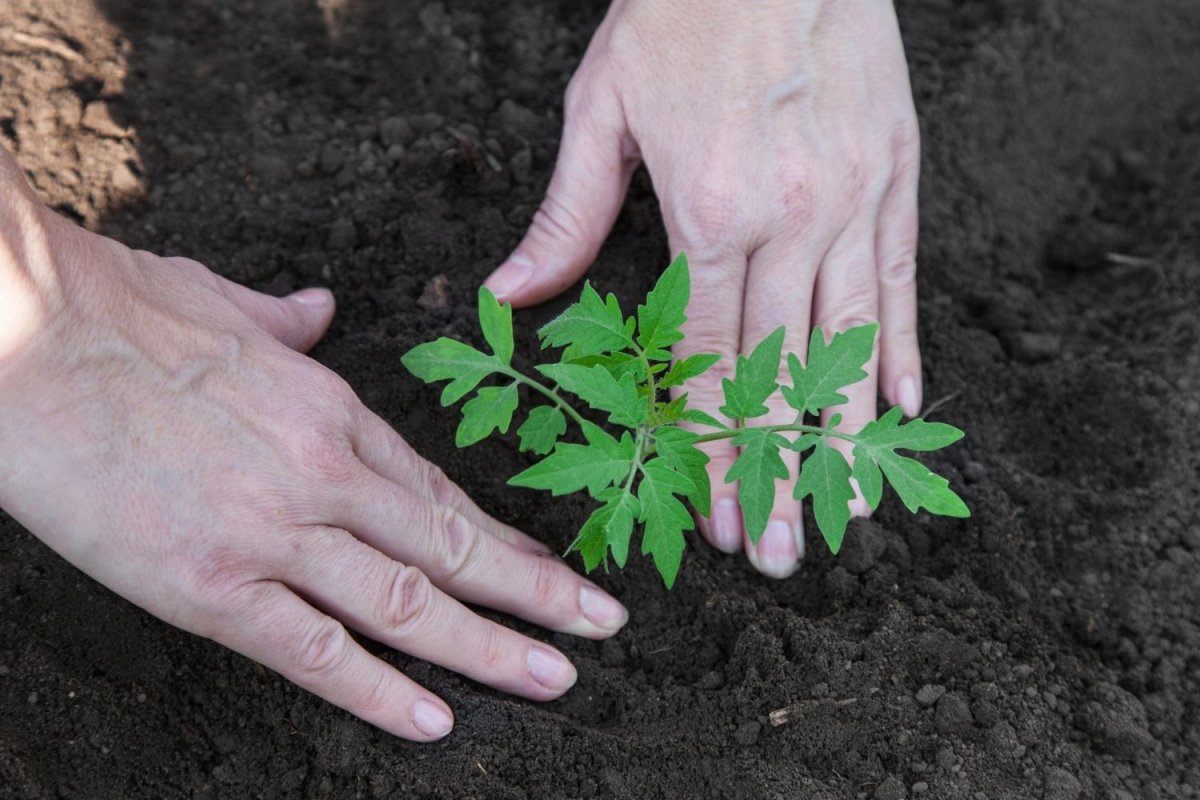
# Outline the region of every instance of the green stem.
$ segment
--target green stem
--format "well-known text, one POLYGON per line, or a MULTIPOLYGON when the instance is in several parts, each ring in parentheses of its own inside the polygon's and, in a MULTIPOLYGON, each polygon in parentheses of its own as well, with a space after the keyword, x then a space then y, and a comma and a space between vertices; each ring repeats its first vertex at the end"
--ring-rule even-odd
POLYGON ((636 436, 634 457, 631 462, 630 469, 624 484, 623 489, 624 493, 630 493, 633 480, 642 465, 642 458, 645 445, 646 433, 647 428, 641 427, 637 431, 636 436))
POLYGON ((834 437, 855 443, 859 442, 859 437, 855 434, 846 433, 818 426, 799 424, 782 424, 769 426, 754 426, 738 428, 701 435, 696 443, 701 443, 715 441, 732 438, 748 430, 765 430, 772 433, 791 432, 809 433, 834 437))
POLYGON ((502 372, 520 383, 525 385, 542 394, 554 402, 556 406, 575 421, 581 429, 585 422, 584 418, 553 389, 512 369, 507 369, 502 372))
MULTIPOLYGON (((850 434, 817 426, 798 424, 784 424, 769 426, 755 426, 738 428, 701 435, 697 440, 696 444, 732 438, 748 430, 766 430, 773 433, 793 432, 808 433, 842 439, 854 443, 859 442, 859 437, 855 434, 850 434)), ((642 454, 648 457, 656 452, 656 447, 651 443, 643 449, 642 454)))

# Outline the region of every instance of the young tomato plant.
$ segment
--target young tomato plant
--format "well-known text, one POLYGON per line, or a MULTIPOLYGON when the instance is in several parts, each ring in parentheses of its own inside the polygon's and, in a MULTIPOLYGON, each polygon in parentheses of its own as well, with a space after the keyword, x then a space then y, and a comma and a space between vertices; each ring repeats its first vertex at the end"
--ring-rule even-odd
POLYGON ((424 382, 449 381, 442 393, 443 406, 459 401, 492 375, 499 380, 480 389, 464 404, 455 442, 462 448, 509 429, 523 388, 538 401, 517 430, 520 450, 546 456, 508 481, 511 485, 549 491, 555 496, 584 490, 599 503, 569 548, 580 552, 588 572, 611 557, 623 568, 636 525, 642 525, 641 552, 650 555, 668 588, 675 582, 684 549, 684 532, 695 527, 686 503, 707 517, 711 490, 702 443, 730 437, 742 450, 724 480, 736 481, 747 534, 756 543, 764 532, 774 499, 776 480, 789 477, 781 452, 785 448, 805 454, 795 486, 795 498, 810 498, 816 522, 831 551, 839 552, 849 518, 854 479, 872 510, 880 503, 885 477, 909 510, 966 518, 970 511, 944 479, 897 450, 933 451, 957 441, 964 434, 950 425, 916 419, 902 425, 898 406, 853 434, 837 430, 838 414, 825 427, 805 420, 847 400, 840 390, 867 377, 863 367, 872 355, 877 325, 866 325, 835 334, 828 343, 819 327, 812 332, 807 361, 786 355, 792 386, 777 384, 785 329, 776 329, 747 355, 737 356, 734 377, 723 381, 725 403, 719 410, 738 425, 732 428, 699 409, 689 408, 686 394, 667 400, 664 392, 704 373, 720 359, 716 354, 696 354, 674 362, 669 348, 680 341, 691 289, 687 261, 682 253, 665 271, 634 317, 625 317, 612 293, 604 299, 587 283, 580 299, 539 331, 543 349, 562 348, 557 362, 535 367, 539 377, 519 373, 511 364, 514 347, 511 306, 500 304, 486 287, 479 292, 479 318, 490 355, 448 337, 419 345, 403 356, 403 365, 424 382), (750 421, 769 412, 765 403, 777 390, 797 415, 791 424, 755 426, 750 421), (590 420, 564 398, 570 393, 599 416, 607 415, 609 430, 590 420), (854 466, 830 443, 835 438, 851 443, 854 466), (575 441, 565 441, 569 420, 578 431, 575 441))

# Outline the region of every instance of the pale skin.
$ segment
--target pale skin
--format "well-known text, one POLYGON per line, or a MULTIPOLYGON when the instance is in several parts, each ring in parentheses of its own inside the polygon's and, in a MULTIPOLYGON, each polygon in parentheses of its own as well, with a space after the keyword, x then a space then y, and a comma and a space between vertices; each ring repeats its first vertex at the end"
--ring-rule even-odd
MULTIPOLYGON (((922 401, 915 276, 919 135, 897 23, 890 0, 822 0, 745 3, 739 0, 709 0, 699 5, 687 0, 615 0, 566 92, 563 142, 546 198, 516 251, 486 281, 499 298, 520 307, 551 298, 578 280, 591 264, 618 214, 631 176, 638 163, 646 164, 660 202, 672 252, 690 256, 693 287, 685 340, 674 348, 678 357, 704 351, 722 355, 720 364, 687 387, 692 403, 721 419, 722 377, 731 377, 735 354, 748 351, 781 324, 788 329, 783 351, 804 356, 812 326, 831 333, 878 320, 881 337, 866 380, 847 390, 848 403, 825 414, 843 414, 842 431, 855 432, 875 417, 877 392, 915 417, 922 401)), ((735 485, 723 481, 738 451, 727 441, 709 444, 713 517, 697 521, 706 540, 727 553, 744 550, 755 569, 778 579, 794 574, 805 552, 801 505, 792 499, 793 481, 779 483, 769 526, 756 546, 745 535, 735 485)), ((777 395, 770 413, 753 424, 791 424, 796 414, 777 395)), ((792 453, 787 467, 794 480, 800 455, 792 453)), ((856 500, 855 513, 866 514, 866 503, 856 500)))
MULTIPOLYGON (((574 666, 556 649, 475 614, 464 603, 494 608, 552 630, 593 638, 612 636, 629 619, 624 607, 528 536, 489 517, 359 401, 347 383, 302 354, 322 336, 335 311, 331 294, 318 288, 275 299, 229 282, 194 261, 136 251, 60 219, 38 202, 11 156, 0 150, 0 506, 80 570, 171 624, 218 641, 386 731, 420 742, 448 734, 454 717, 445 702, 357 644, 348 628, 512 694, 539 701, 557 698, 576 681, 574 666)), ((811 323, 833 330, 878 319, 883 327, 880 359, 843 411, 851 429, 873 417, 876 386, 911 414, 920 406, 920 368, 915 339, 916 129, 899 40, 889 2, 781 2, 760 4, 617 0, 593 41, 568 94, 562 152, 545 203, 516 253, 488 281, 517 306, 539 302, 572 284, 590 264, 614 220, 634 166, 644 159, 663 205, 671 246, 692 258, 694 290, 686 341, 676 355, 705 351, 729 356, 785 323, 800 354, 811 323)), ((735 454, 727 444, 712 444, 715 517, 702 526, 705 537, 725 551, 746 548, 755 567, 776 578, 793 572, 803 551, 800 510, 781 485, 771 528, 756 548, 743 543, 733 488, 720 480, 735 454)), ((713 414, 721 403, 716 379, 691 387, 692 397, 713 414)), ((760 424, 792 421, 782 408, 760 424)))

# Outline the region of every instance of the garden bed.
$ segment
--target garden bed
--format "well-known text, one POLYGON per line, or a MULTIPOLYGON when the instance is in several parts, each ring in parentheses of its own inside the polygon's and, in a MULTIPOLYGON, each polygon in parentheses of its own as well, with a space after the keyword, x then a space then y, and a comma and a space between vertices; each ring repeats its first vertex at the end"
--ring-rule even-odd
MULTIPOLYGON (((387 736, 223 648, 164 625, 76 572, 7 517, 0 516, 0 796, 27 798, 763 798, 1183 798, 1200 796, 1200 212, 1200 8, 1188 0, 1070 4, 1045 0, 903 0, 898 5, 923 132, 921 327, 928 400, 968 438, 931 460, 974 510, 970 521, 911 516, 889 495, 874 520, 853 522, 840 557, 818 548, 813 523, 804 569, 783 583, 762 579, 744 562, 692 541, 673 592, 643 560, 597 579, 633 611, 629 627, 603 644, 516 627, 551 640, 579 666, 578 686, 546 706, 510 698, 408 657, 373 648, 452 703, 459 725, 443 743, 416 746, 387 736)), ((474 290, 521 236, 550 174, 559 134, 561 93, 604 9, 600 2, 243 1, 15 0, 0 10, 0 143, 14 151, 44 199, 66 214, 138 248, 194 257, 233 278, 278 294, 315 283, 333 288, 340 314, 314 356, 344 376, 365 401, 497 517, 563 549, 588 511, 584 502, 504 487, 530 460, 502 441, 455 450, 456 415, 399 365, 407 348, 441 334, 474 340, 474 290)), ((648 179, 641 175, 591 278, 629 308, 669 258, 648 179)), ((518 360, 533 357, 535 332, 564 302, 516 314, 518 360)))

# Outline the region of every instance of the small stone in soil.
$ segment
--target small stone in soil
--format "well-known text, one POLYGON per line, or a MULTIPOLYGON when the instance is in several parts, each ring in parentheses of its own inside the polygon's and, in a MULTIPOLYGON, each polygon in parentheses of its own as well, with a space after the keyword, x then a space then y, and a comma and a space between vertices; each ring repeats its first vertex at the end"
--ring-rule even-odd
POLYGON ((435 311, 447 309, 450 304, 450 284, 448 278, 443 274, 437 274, 425 286, 421 295, 417 302, 419 307, 427 311, 435 311))
POLYGON ((971 460, 966 463, 962 470, 962 474, 965 480, 971 483, 978 483, 985 479, 987 475, 987 469, 983 464, 977 461, 971 460))
POLYGON ((939 685, 926 684, 919 689, 915 696, 917 701, 921 706, 930 707, 946 694, 946 687, 939 685))
POLYGON ((1016 360, 1026 363, 1040 363, 1054 360, 1059 357, 1062 349, 1061 337, 1055 334, 1034 332, 1019 332, 1013 335, 1011 343, 1013 356, 1016 360))
POLYGON ((1043 800, 1077 800, 1080 796, 1082 789, 1078 779, 1073 775, 1062 768, 1050 767, 1045 770, 1043 800))
POLYGON ((901 781, 894 776, 888 776, 876 789, 873 796, 877 800, 904 800, 906 793, 904 785, 901 781))
POLYGON ((960 695, 956 693, 947 693, 937 703, 934 721, 936 729, 943 734, 961 735, 969 731, 973 725, 973 718, 966 700, 960 695))

